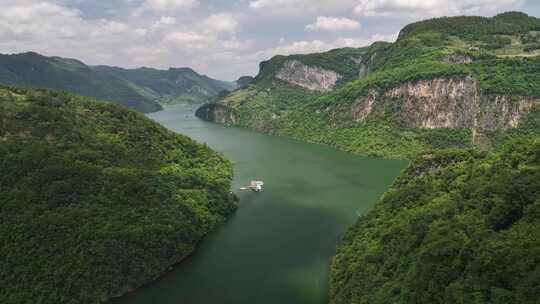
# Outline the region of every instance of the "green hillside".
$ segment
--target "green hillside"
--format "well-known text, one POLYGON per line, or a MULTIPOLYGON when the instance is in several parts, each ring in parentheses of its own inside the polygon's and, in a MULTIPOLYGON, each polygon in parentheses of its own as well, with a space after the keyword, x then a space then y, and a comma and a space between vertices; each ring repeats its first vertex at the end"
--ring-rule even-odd
POLYGON ((162 104, 189 103, 202 103, 211 101, 223 91, 231 91, 236 87, 232 83, 216 80, 200 74, 189 68, 171 68, 167 70, 159 70, 151 68, 125 69, 114 67, 102 66, 98 66, 93 68, 98 71, 104 72, 124 80, 135 84, 143 90, 147 94, 162 104))
POLYGON ((2 87, 0 93, 0 204, 0 303, 98 303, 131 290, 155 279, 192 252, 200 239, 224 220, 236 209, 236 198, 230 192, 232 169, 229 162, 208 148, 184 136, 173 133, 142 115, 119 106, 65 93, 2 87))
POLYGON ((533 49, 540 38, 538 32, 540 20, 521 13, 510 12, 492 18, 478 17, 457 17, 433 19, 412 24, 404 28, 395 44, 377 43, 367 48, 335 50, 327 53, 308 55, 279 56, 261 65, 261 71, 248 88, 234 92, 219 102, 217 108, 213 103, 199 110, 199 116, 263 131, 336 147, 354 153, 399 158, 412 157, 427 149, 478 146, 488 148, 498 144, 499 134, 517 127, 538 106, 540 98, 540 53, 533 49), (331 91, 313 91, 277 78, 277 74, 285 67, 285 62, 299 61, 314 69, 324 69, 314 75, 306 74, 302 81, 311 81, 332 71, 342 76, 331 91), (226 118, 208 114, 215 108, 226 114, 226 118))
POLYGON ((111 75, 98 72, 78 60, 55 57, 47 57, 31 52, 14 55, 0 55, 0 84, 22 87, 45 88, 56 90, 64 90, 77 94, 115 102, 144 113, 152 112, 160 110, 161 106, 149 96, 145 95, 134 85, 111 75))
POLYGON ((426 154, 416 159, 398 179, 372 211, 362 216, 343 238, 332 264, 331 277, 331 304, 371 303, 512 303, 535 304, 540 297, 540 210, 540 137, 517 140, 506 146, 499 152, 483 153, 472 151, 448 151, 426 154))
POLYGON ((35 88, 43 88, 66 91, 80 95, 92 97, 121 104, 131 109, 145 113, 154 112, 162 109, 161 105, 177 103, 202 103, 210 101, 224 91, 231 91, 235 86, 231 83, 215 80, 199 74, 188 68, 172 68, 168 70, 159 70, 150 68, 126 69, 104 66, 89 66, 75 59, 55 57, 47 57, 31 52, 12 55, 0 55, 0 84, 13 86, 35 88))

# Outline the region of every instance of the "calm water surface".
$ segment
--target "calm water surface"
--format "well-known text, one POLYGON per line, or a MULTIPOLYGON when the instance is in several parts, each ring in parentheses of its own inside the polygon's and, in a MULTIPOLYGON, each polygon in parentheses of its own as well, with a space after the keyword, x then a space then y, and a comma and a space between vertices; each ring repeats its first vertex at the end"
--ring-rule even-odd
POLYGON ((261 134, 243 129, 229 128, 201 121, 194 117, 192 108, 185 106, 174 106, 149 116, 169 129, 189 136, 212 147, 234 162, 235 174, 233 188, 240 198, 240 207, 230 220, 203 240, 194 255, 180 264, 158 281, 114 301, 111 304, 274 304, 311 304, 328 303, 328 276, 330 260, 340 237, 359 215, 370 209, 402 169, 406 166, 406 162, 359 157, 326 147, 261 134), (265 190, 260 193, 238 190, 252 179, 259 179, 265 181, 265 190))

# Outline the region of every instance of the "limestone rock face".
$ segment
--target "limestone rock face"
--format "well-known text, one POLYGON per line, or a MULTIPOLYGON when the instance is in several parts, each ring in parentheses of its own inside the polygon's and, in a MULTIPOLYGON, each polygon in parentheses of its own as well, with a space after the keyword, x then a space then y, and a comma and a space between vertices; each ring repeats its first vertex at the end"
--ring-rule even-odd
POLYGON ((529 112, 536 105, 540 104, 538 100, 526 97, 518 96, 492 95, 482 95, 479 90, 477 82, 470 77, 440 78, 404 83, 380 94, 374 91, 356 100, 351 107, 351 117, 358 122, 364 121, 378 104, 393 102, 401 102, 401 114, 410 127, 432 129, 442 128, 463 129, 471 129, 479 131, 492 131, 517 127, 522 116, 529 112))
POLYGON ((202 106, 195 112, 196 116, 204 120, 213 122, 221 124, 237 124, 238 120, 237 116, 234 111, 230 108, 220 103, 210 103, 202 106))
POLYGON ((309 90, 323 92, 329 92, 334 88, 336 84, 343 76, 333 71, 324 69, 320 67, 308 66, 297 60, 290 60, 285 62, 275 76, 278 79, 304 88, 309 90))
POLYGON ((474 120, 477 104, 476 100, 478 95, 476 83, 471 77, 464 77, 462 78, 436 78, 432 79, 406 83, 396 87, 386 92, 385 97, 400 99, 403 102, 402 113, 410 125, 413 127, 433 129, 438 128, 471 128, 474 124, 474 120))

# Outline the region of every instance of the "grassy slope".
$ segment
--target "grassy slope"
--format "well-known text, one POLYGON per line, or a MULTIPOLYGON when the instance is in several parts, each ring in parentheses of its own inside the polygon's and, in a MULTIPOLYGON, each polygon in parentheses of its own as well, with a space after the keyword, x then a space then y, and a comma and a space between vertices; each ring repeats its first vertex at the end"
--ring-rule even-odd
MULTIPOLYGON (((355 153, 391 157, 411 157, 426 149, 471 146, 471 130, 455 130, 445 129, 433 130, 410 128, 402 119, 398 100, 379 106, 365 123, 357 123, 352 119, 350 110, 352 103, 372 90, 383 92, 401 83, 444 77, 472 76, 479 84, 482 94, 518 95, 540 98, 540 59, 536 57, 527 58, 524 49, 532 43, 527 37, 539 27, 540 20, 518 13, 506 13, 493 18, 475 17, 458 17, 429 20, 409 25, 401 33, 397 42, 393 44, 379 44, 356 51, 371 59, 370 64, 372 73, 366 77, 342 83, 334 92, 321 96, 279 82, 272 78, 282 62, 291 57, 278 56, 268 63, 263 63, 257 81, 245 90, 236 92, 221 101, 240 114, 240 125, 303 140, 330 145, 355 153), (445 58, 457 55, 469 56, 475 60, 472 64, 458 64, 446 62, 445 58), (514 55, 510 58, 497 56, 507 45, 503 37, 512 37, 514 55), (285 98, 279 95, 294 89, 301 97, 285 94, 285 98)), ((336 58, 325 54, 315 54, 307 57, 306 64, 320 65, 332 70, 332 65, 338 66, 336 58)), ((349 68, 359 68, 349 64, 349 68)))
POLYGON ((232 174, 231 165, 218 154, 186 137, 171 132, 140 114, 126 110, 121 107, 63 93, 20 89, 0 88, 0 223, 0 303, 97 303, 153 280, 192 251, 201 238, 225 219, 236 207, 235 198, 229 193, 232 174))

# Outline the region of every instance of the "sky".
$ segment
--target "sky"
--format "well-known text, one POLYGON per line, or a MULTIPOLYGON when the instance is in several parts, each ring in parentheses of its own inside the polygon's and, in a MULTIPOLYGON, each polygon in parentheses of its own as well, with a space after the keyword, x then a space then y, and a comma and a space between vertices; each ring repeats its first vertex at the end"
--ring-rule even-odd
POLYGON ((6 54, 34 51, 45 55, 75 58, 91 65, 103 64, 131 68, 144 66, 157 68, 190 67, 201 73, 221 80, 234 80, 243 75, 256 75, 260 61, 269 60, 273 55, 319 52, 341 47, 360 47, 368 45, 375 41, 394 41, 402 27, 412 22, 433 17, 461 15, 475 15, 490 16, 515 9, 540 18, 540 0, 0 0, 0 53, 6 54))

